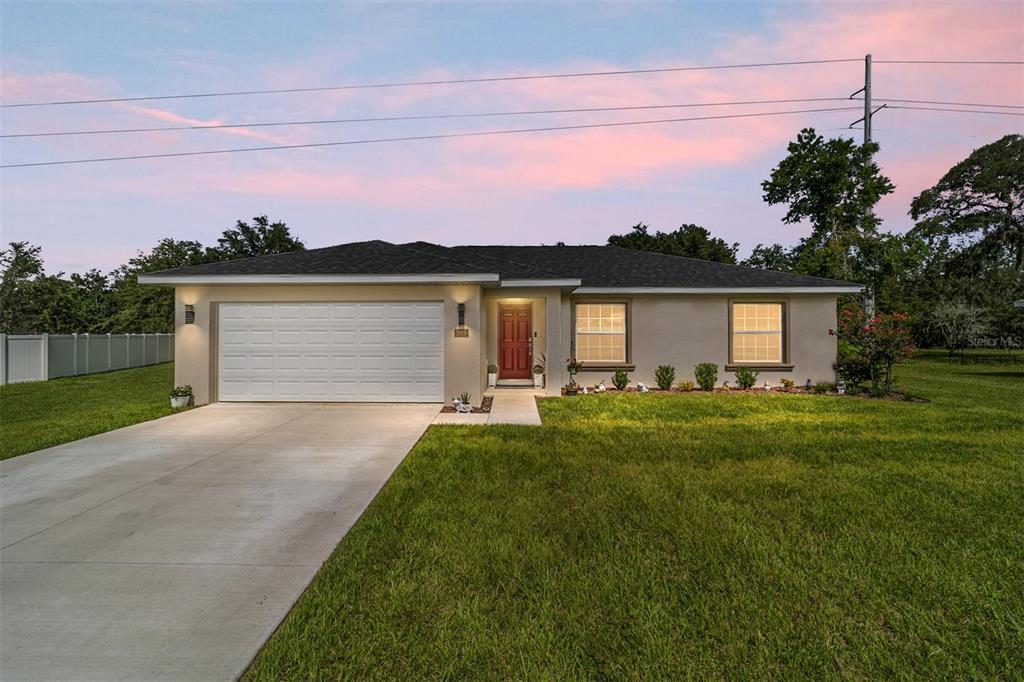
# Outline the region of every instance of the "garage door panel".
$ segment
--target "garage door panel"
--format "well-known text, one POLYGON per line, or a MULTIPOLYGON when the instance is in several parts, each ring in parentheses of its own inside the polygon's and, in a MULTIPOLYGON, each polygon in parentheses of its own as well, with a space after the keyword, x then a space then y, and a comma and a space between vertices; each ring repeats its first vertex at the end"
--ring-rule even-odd
POLYGON ((443 306, 439 303, 331 303, 245 304, 222 304, 220 311, 219 387, 221 400, 344 401, 443 401, 443 306))

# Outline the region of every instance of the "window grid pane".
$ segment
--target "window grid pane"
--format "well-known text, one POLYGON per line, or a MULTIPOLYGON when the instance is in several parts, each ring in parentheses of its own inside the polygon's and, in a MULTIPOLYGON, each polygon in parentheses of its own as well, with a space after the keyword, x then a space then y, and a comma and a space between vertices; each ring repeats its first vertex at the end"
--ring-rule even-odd
POLYGON ((733 320, 733 362, 760 362, 781 363, 783 342, 782 335, 782 303, 735 303, 732 310, 733 320))
POLYGON ((625 304, 576 304, 576 358, 581 362, 626 362, 625 324, 625 304))

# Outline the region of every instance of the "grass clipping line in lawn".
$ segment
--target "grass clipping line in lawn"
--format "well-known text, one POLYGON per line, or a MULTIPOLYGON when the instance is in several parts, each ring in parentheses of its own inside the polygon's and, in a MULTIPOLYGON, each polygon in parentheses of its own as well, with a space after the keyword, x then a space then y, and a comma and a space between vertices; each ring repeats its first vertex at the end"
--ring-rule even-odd
POLYGON ((959 366, 923 359, 901 369, 902 388, 933 401, 927 404, 782 395, 606 395, 540 401, 544 427, 432 427, 335 552, 246 674, 248 680, 372 678, 428 679, 729 678, 804 677, 1013 678, 1024 668, 1024 409, 1024 373, 1015 369, 959 366))
POLYGON ((0 386, 0 460, 167 415, 175 411, 170 406, 169 395, 173 385, 173 362, 146 367, 39 382, 23 383, 0 386))

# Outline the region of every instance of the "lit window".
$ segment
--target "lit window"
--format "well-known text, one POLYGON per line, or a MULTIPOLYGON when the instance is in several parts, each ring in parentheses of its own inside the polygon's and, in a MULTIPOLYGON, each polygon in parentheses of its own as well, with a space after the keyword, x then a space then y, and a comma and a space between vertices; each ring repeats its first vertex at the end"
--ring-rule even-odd
POLYGON ((783 303, 732 303, 732 363, 783 363, 783 303))
POLYGON ((600 304, 576 304, 576 359, 582 363, 626 363, 626 305, 622 303, 602 303, 600 304))

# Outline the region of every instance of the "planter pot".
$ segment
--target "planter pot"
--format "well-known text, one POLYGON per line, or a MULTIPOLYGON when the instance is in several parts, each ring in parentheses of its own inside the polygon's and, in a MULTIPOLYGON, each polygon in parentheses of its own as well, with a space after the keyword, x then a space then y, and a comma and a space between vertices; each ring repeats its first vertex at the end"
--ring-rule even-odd
POLYGON ((578 392, 578 388, 573 388, 571 389, 567 388, 566 391, 566 396, 576 396, 578 392))
POLYGON ((544 374, 534 374, 533 376, 534 384, 535 388, 544 388, 544 374))
POLYGON ((496 387, 497 373, 487 373, 487 385, 490 387, 496 387))
POLYGON ((170 396, 171 408, 180 408, 187 407, 189 403, 190 396, 170 396))
POLYGON ((455 407, 456 411, 460 413, 468 413, 472 411, 472 405, 468 403, 463 403, 459 402, 455 407))

